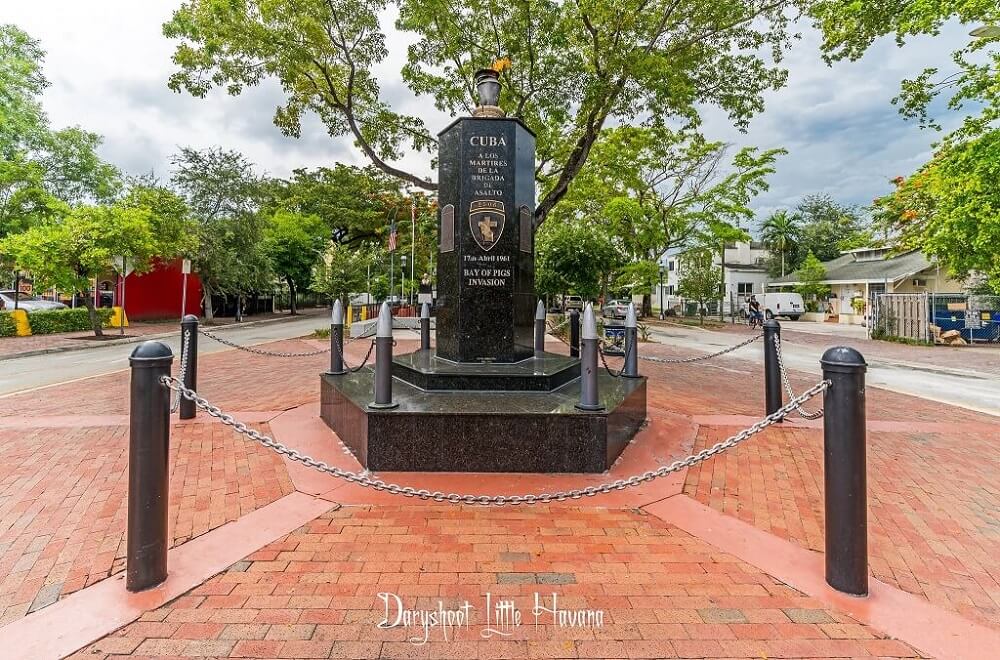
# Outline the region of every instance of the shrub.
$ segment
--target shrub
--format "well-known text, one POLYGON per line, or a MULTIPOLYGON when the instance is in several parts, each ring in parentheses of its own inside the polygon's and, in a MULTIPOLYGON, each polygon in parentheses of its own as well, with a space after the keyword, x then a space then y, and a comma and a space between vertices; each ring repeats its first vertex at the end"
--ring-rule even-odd
POLYGON ((10 312, 0 312, 0 337, 16 336, 16 325, 13 316, 10 312))
MULTIPOLYGON (((32 333, 37 335, 92 330, 88 310, 84 307, 66 309, 31 312, 28 317, 32 333)), ((113 310, 106 308, 100 308, 96 310, 103 327, 107 327, 113 314, 113 310)))

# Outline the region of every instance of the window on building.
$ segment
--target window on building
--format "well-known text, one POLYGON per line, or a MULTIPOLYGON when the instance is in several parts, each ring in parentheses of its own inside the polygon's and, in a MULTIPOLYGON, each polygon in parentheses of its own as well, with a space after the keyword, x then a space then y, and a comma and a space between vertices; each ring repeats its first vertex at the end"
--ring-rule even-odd
POLYGON ((753 286, 753 282, 738 282, 737 285, 737 291, 738 295, 751 295, 754 293, 753 286))
POLYGON ((668 263, 668 270, 670 271, 674 271, 675 267, 674 269, 675 264, 674 260, 669 260, 668 263))
POLYGON ((675 293, 675 286, 673 285, 667 285, 667 295, 674 295, 675 293))

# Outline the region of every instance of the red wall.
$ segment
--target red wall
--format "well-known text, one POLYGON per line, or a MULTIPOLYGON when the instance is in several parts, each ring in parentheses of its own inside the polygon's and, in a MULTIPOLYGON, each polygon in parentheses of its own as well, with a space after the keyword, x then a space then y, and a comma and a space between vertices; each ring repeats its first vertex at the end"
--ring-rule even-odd
MULTIPOLYGON (((177 259, 170 262, 158 262, 150 272, 143 274, 130 274, 125 280, 125 309, 127 318, 131 320, 166 319, 178 319, 185 314, 201 315, 201 303, 202 289, 199 277, 194 273, 187 275, 187 289, 186 310, 182 313, 181 309, 182 301, 183 275, 181 271, 182 259, 177 259)), ((121 285, 117 287, 116 301, 121 301, 121 285)))

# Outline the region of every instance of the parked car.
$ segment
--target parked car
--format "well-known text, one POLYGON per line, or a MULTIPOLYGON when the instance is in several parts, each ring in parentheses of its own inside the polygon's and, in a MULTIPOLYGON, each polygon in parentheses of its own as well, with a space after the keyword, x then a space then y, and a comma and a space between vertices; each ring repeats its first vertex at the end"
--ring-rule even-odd
MULTIPOLYGON (((32 311, 65 309, 67 307, 63 303, 45 300, 35 296, 23 294, 17 295, 17 307, 29 312, 32 311)), ((0 306, 7 311, 12 311, 15 307, 15 290, 0 290, 0 306)))
POLYGON ((570 309, 584 310, 584 302, 581 296, 566 296, 564 299, 564 310, 568 312, 570 309))
POLYGON ((757 296, 766 319, 771 319, 777 317, 785 317, 795 322, 805 311, 804 301, 799 293, 768 293, 757 296))
POLYGON ((624 299, 615 299, 607 302, 602 309, 602 316, 614 319, 619 318, 623 319, 627 317, 629 301, 624 299))

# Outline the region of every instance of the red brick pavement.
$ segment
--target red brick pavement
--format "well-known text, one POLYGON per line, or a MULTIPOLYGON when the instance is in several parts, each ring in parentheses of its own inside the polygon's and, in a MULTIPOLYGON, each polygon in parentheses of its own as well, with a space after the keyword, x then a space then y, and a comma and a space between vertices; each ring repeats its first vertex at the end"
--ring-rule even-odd
MULTIPOLYGON (((324 515, 179 598, 70 657, 185 656, 300 658, 651 658, 916 657, 916 651, 824 606, 746 564, 658 519, 634 512, 581 509, 494 510, 440 506, 347 507, 324 515), (408 608, 456 608, 466 599, 473 607, 469 628, 452 629, 446 642, 441 628, 430 629, 426 645, 411 644, 407 638, 424 636, 421 628, 376 628, 386 612, 379 592, 396 593, 408 608), (494 601, 511 598, 522 615, 521 625, 509 627, 510 636, 483 638, 487 591, 494 601), (601 610, 604 626, 574 627, 554 625, 551 613, 541 612, 537 627, 532 612, 536 592, 550 610, 554 592, 561 610, 601 610)), ((502 629, 493 617, 491 628, 502 629)))
MULTIPOLYGON (((870 563, 874 577, 973 620, 1000 628, 1000 463, 996 459, 996 434, 974 429, 954 434, 914 432, 869 432, 868 468, 870 563)), ((756 438, 688 471, 684 493, 707 505, 771 533, 817 551, 824 551, 822 432, 817 429, 769 429, 756 438)), ((712 445, 734 430, 723 428, 701 428, 695 450, 712 445)))
MULTIPOLYGON (((121 570, 124 566, 126 508, 128 427, 101 427, 79 428, 41 428, 24 431, 0 429, 0 626, 121 570)), ((265 449, 243 442, 226 428, 207 422, 174 427, 171 440, 170 537, 175 546, 269 503, 294 490, 282 461, 265 449)))

